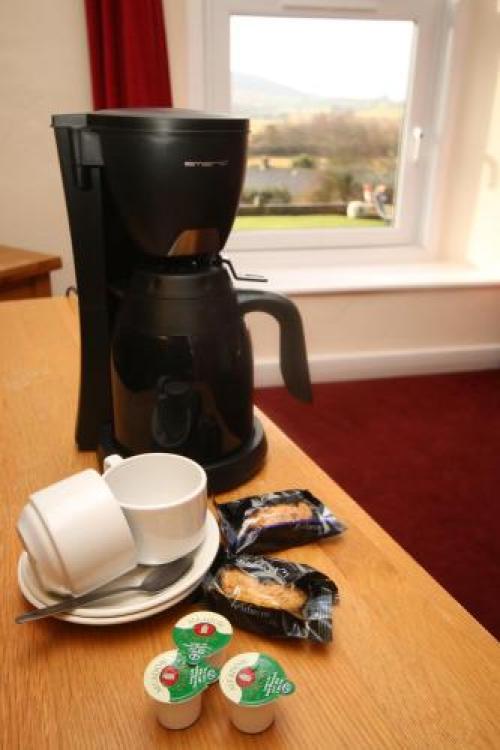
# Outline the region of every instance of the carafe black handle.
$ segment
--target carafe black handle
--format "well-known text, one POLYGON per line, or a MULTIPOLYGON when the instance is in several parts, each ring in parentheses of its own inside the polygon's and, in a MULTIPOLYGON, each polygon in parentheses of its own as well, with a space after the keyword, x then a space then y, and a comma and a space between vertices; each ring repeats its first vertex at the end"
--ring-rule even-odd
POLYGON ((290 393, 298 399, 308 402, 312 401, 312 393, 302 321, 299 312, 294 304, 287 298, 277 294, 256 290, 236 290, 238 303, 242 314, 254 311, 258 311, 268 313, 276 319, 280 328, 280 367, 285 384, 290 393))

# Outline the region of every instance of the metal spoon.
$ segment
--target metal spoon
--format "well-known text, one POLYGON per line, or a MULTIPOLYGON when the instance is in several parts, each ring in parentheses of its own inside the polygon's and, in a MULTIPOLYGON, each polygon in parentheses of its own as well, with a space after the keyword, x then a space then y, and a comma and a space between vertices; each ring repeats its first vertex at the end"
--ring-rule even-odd
POLYGON ((95 590, 83 595, 75 597, 68 597, 53 605, 30 611, 16 617, 15 622, 19 624, 36 620, 60 613, 69 611, 81 606, 122 592, 135 591, 150 594, 158 593, 174 583, 185 574, 192 564, 193 557, 189 555, 177 560, 154 567, 148 572, 142 582, 136 585, 104 590, 95 590))

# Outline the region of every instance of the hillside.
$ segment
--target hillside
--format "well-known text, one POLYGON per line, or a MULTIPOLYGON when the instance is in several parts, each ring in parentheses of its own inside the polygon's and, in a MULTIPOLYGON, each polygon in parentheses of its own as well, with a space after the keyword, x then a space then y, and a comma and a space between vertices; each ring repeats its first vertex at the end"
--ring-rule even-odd
POLYGON ((278 118, 290 113, 300 114, 340 110, 376 112, 382 114, 389 110, 401 111, 402 103, 380 98, 368 99, 331 98, 319 96, 298 90, 278 83, 266 78, 240 73, 232 73, 232 86, 233 96, 232 107, 233 111, 255 118, 278 118))

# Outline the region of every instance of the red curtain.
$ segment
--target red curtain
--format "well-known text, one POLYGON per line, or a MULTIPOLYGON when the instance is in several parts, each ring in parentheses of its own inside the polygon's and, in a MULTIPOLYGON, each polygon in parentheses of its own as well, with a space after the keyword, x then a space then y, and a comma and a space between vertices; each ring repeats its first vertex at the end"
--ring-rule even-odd
POLYGON ((94 105, 95 109, 123 107, 162 106, 171 106, 172 102, 168 65, 164 20, 161 0, 85 0, 94 105))

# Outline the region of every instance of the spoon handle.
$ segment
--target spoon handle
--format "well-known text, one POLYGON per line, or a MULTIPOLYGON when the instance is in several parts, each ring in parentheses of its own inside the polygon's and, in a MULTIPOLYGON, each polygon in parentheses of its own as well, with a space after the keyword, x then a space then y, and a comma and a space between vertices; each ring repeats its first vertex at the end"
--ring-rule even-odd
POLYGON ((53 605, 38 609, 32 610, 16 617, 15 622, 21 624, 44 618, 53 615, 65 612, 88 603, 93 602, 111 595, 134 590, 144 590, 139 586, 129 586, 119 588, 101 591, 101 592, 92 591, 86 594, 76 597, 68 597, 53 605))

